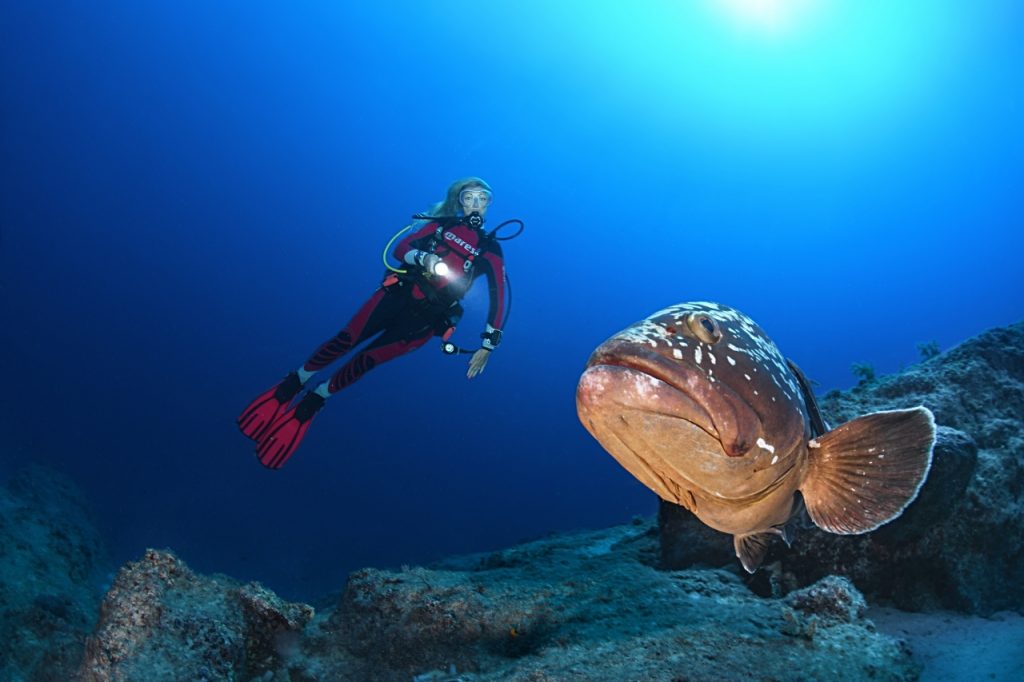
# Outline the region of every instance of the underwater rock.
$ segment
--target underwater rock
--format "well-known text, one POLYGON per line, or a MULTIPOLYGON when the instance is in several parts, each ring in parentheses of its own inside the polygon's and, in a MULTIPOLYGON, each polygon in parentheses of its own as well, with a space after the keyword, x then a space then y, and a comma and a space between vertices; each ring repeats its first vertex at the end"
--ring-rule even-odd
POLYGON ((855 622, 863 617, 867 611, 867 603, 849 580, 838 576, 829 576, 809 587, 795 591, 786 596, 785 603, 808 616, 815 616, 847 622, 855 622))
POLYGON ((289 645, 313 616, 313 609, 306 605, 285 603, 256 583, 242 586, 222 576, 206 577, 196 574, 169 551, 148 550, 140 561, 127 564, 121 569, 102 603, 99 622, 88 640, 79 675, 84 682, 173 679, 194 680, 252 679, 282 666, 291 652, 289 645))
POLYGON ((936 430, 936 438, 931 469, 916 499, 896 520, 879 528, 873 535, 878 542, 891 544, 907 542, 921 538, 931 529, 951 517, 955 506, 949 502, 962 498, 976 470, 978 454, 977 446, 970 436, 958 430, 939 425, 936 430))
POLYGON ((596 682, 630 680, 817 679, 874 680, 915 679, 918 669, 898 641, 877 633, 864 616, 863 599, 847 581, 834 578, 784 601, 752 595, 735 573, 719 570, 657 571, 657 531, 652 522, 640 520, 631 525, 545 539, 492 554, 448 560, 432 567, 397 571, 365 570, 354 573, 334 612, 324 618, 316 650, 322 657, 316 668, 345 680, 327 659, 340 650, 366 661, 365 680, 542 681, 584 680, 596 682))
MULTIPOLYGON (((751 580, 764 593, 790 590, 810 584, 830 574, 845 575, 870 598, 910 610, 942 608, 980 614, 1024 607, 1024 525, 1020 521, 1024 507, 1024 338, 1024 322, 1007 327, 990 330, 946 352, 896 374, 845 392, 831 391, 820 403, 827 420, 834 425, 869 412, 925 405, 933 411, 939 426, 932 469, 919 495, 901 517, 869 534, 843 537, 822 532, 812 526, 799 532, 791 550, 779 540, 771 549, 765 562, 779 562, 751 580)), ((695 564, 724 565, 734 562, 728 536, 698 530, 699 523, 684 509, 663 503, 660 511, 664 567, 679 568, 695 564)))
POLYGON ((81 657, 86 637, 94 624, 101 597, 100 577, 107 568, 106 550, 92 521, 92 514, 81 493, 69 479, 44 467, 32 466, 18 472, 0 492, 0 680, 70 680, 81 657))
POLYGON ((367 569, 352 574, 338 602, 315 615, 309 606, 285 603, 258 584, 240 585, 223 576, 199 576, 171 553, 149 550, 141 560, 123 566, 109 592, 77 677, 84 682, 174 679, 312 682, 322 680, 373 680, 377 682, 533 682, 575 680, 592 682, 763 679, 915 680, 920 668, 900 641, 878 632, 865 616, 864 600, 848 580, 833 577, 781 599, 757 597, 734 572, 719 570, 657 570, 658 531, 652 520, 638 519, 630 525, 553 537, 489 554, 451 558, 428 568, 418 567, 394 571, 367 569))

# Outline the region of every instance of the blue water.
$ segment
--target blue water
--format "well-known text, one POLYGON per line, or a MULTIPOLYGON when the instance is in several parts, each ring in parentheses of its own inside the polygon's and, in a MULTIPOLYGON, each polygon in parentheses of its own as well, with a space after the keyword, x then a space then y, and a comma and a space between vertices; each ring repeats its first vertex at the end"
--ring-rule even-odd
MULTIPOLYGON (((1024 10, 1011 0, 767 2, 795 12, 787 19, 743 15, 744 2, 444 2, 427 3, 5 3, 0 24, 2 183, 0 251, 0 474, 29 462, 48 463, 75 478, 91 499, 116 560, 136 559, 146 546, 171 547, 196 569, 261 580, 285 596, 308 599, 342 587, 348 571, 364 566, 395 566, 497 548, 547 532, 608 525, 655 511, 655 497, 616 465, 577 423, 574 386, 591 349, 614 332, 668 304, 714 299, 748 312, 824 391, 854 385, 851 363, 868 361, 882 374, 918 361, 917 343, 935 340, 943 350, 987 328, 1024 318, 1024 126, 1024 10), (281 472, 264 471, 233 423, 238 411, 339 329, 380 281, 382 247, 412 214, 441 199, 448 182, 465 175, 482 175, 496 190, 489 223, 521 217, 527 231, 504 247, 515 299, 505 339, 481 378, 468 382, 463 360, 442 356, 434 344, 374 371, 327 403, 297 455, 281 472)), ((482 328, 487 296, 482 282, 466 299, 468 314, 455 339, 471 345, 482 328)))

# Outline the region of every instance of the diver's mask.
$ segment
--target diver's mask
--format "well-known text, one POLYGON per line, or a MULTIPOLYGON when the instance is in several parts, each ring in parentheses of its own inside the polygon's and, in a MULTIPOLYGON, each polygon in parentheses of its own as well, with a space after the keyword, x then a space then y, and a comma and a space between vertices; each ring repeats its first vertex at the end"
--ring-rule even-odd
POLYGON ((467 188, 462 190, 459 195, 459 200, 463 207, 467 213, 472 211, 486 208, 489 204, 492 198, 492 192, 483 188, 475 187, 473 188, 467 188))

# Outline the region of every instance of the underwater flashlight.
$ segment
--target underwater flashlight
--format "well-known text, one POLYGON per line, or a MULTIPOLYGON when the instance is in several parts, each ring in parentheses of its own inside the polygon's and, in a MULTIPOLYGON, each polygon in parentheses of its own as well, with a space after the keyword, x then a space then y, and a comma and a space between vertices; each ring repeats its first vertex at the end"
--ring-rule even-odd
POLYGON ((433 265, 432 274, 439 277, 447 277, 449 273, 449 266, 441 260, 433 265))
POLYGON ((450 355, 456 354, 459 350, 457 346, 453 342, 446 341, 441 344, 441 349, 443 353, 450 355))

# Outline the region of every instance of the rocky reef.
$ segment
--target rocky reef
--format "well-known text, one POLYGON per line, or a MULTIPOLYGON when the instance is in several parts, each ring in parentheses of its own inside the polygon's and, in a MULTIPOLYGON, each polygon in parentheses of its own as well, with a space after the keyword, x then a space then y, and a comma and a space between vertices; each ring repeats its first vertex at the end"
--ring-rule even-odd
MULTIPOLYGON (((865 600, 847 579, 830 577, 780 599, 759 597, 744 586, 736 572, 716 569, 658 570, 658 530, 651 518, 608 529, 552 537, 494 553, 450 559, 433 566, 390 571, 367 569, 352 574, 343 592, 316 613, 309 605, 284 602, 257 583, 241 584, 224 575, 198 575, 170 551, 151 550, 119 570, 100 605, 98 587, 87 578, 102 550, 81 509, 73 517, 82 520, 74 542, 46 546, 37 538, 7 546, 52 554, 5 555, 8 569, 24 579, 4 582, 5 679, 131 682, 135 680, 263 680, 286 681, 355 680, 437 682, 595 680, 700 681, 726 678, 912 680, 919 670, 903 643, 878 632, 865 616, 865 600), (69 563, 57 562, 63 551, 69 563)), ((19 494, 5 498, 4 528, 16 523, 23 535, 34 531, 12 500, 27 498, 50 504, 51 476, 29 472, 12 487, 19 494), (27 480, 43 493, 23 493, 27 480)), ((44 532, 63 538, 76 526, 69 519, 49 519, 44 532)), ((77 499, 72 487, 58 483, 60 498, 77 499)))
POLYGON ((307 605, 285 603, 257 583, 241 585, 223 576, 204 577, 194 573, 172 553, 150 550, 139 561, 124 565, 103 601, 98 624, 87 642, 78 678, 86 682, 186 679, 197 682, 254 678, 278 668, 298 641, 300 632, 313 616, 313 609, 307 605))
MULTIPOLYGON (((873 411, 925 405, 932 410, 939 425, 932 469, 919 495, 902 516, 874 532, 858 536, 840 536, 822 532, 807 523, 790 549, 779 541, 767 557, 766 568, 751 579, 752 586, 766 594, 779 594, 811 584, 829 574, 846 576, 874 602, 888 603, 907 610, 942 608, 983 615, 1006 609, 1024 610, 1024 352, 1024 322, 986 332, 897 374, 867 381, 847 392, 830 391, 820 403, 825 416, 832 426, 873 411)), ((720 566, 734 561, 730 538, 705 528, 684 509, 663 502, 660 511, 664 567, 678 568, 699 565, 720 566)))
POLYGON ((918 670, 904 646, 877 631, 865 617, 866 603, 846 579, 829 578, 783 599, 765 599, 752 594, 733 572, 721 570, 662 571, 653 567, 658 551, 657 531, 651 520, 637 520, 634 524, 540 540, 497 553, 449 560, 433 567, 387 571, 368 569, 353 574, 338 601, 314 616, 310 606, 282 603, 257 585, 240 586, 225 578, 197 576, 170 553, 152 551, 123 568, 104 602, 100 621, 87 646, 80 678, 87 681, 178 679, 201 680, 341 680, 478 682, 504 680, 527 682, 651 680, 792 679, 913 680, 918 670))
MULTIPOLYGON (((0 678, 14 680, 113 682, 161 680, 484 682, 620 681, 691 682, 730 679, 785 680, 916 680, 921 669, 905 642, 878 631, 868 616, 867 602, 924 611, 943 606, 977 614, 1024 607, 1021 506, 1024 477, 1024 324, 993 330, 903 372, 825 396, 822 406, 833 425, 869 411, 924 404, 932 409, 940 426, 932 471, 919 497, 898 520, 864 536, 836 536, 805 527, 791 549, 778 542, 762 571, 747 577, 734 558, 730 538, 706 528, 681 508, 663 505, 658 519, 637 519, 623 526, 551 537, 492 553, 452 558, 427 567, 355 571, 339 594, 314 608, 284 601, 259 584, 197 574, 170 551, 150 550, 122 567, 106 587, 104 549, 81 496, 65 478, 39 469, 27 469, 0 491, 0 653, 0 678)), ((1021 619, 1003 616, 1010 637, 1021 637, 1021 619)), ((932 627, 928 624, 889 631, 908 632, 932 627)))
POLYGON ((80 491, 66 478, 41 467, 30 467, 21 471, 0 490, 0 680, 61 681, 71 679, 80 661, 85 640, 94 625, 103 590, 103 576, 109 565, 104 546, 80 491))

